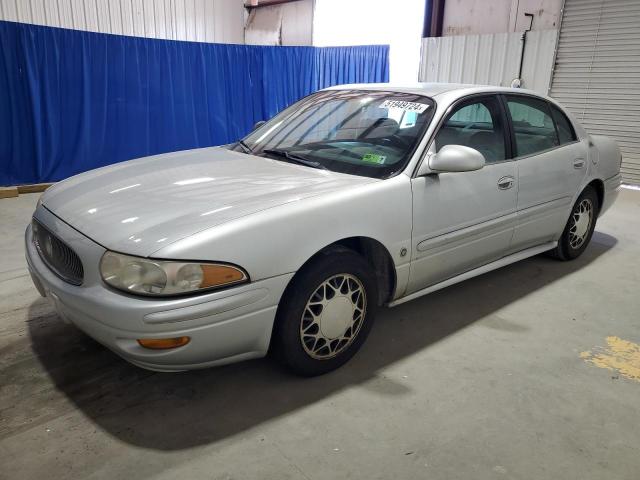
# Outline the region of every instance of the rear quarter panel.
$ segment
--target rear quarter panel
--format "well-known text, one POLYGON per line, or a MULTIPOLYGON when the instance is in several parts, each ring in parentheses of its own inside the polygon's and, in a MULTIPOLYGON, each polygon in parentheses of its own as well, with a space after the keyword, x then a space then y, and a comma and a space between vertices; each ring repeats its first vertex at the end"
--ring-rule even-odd
POLYGON ((608 137, 599 135, 591 135, 590 140, 593 146, 590 153, 590 157, 591 161, 594 166, 594 174, 603 180, 608 179, 620 173, 621 161, 621 152, 616 142, 608 137))
POLYGON ((591 135, 589 139, 590 143, 590 165, 592 172, 592 177, 602 181, 604 186, 604 193, 602 205, 600 207, 600 215, 604 214, 611 206, 615 201, 618 195, 622 180, 620 171, 622 159, 620 149, 615 141, 605 136, 595 135, 591 135))

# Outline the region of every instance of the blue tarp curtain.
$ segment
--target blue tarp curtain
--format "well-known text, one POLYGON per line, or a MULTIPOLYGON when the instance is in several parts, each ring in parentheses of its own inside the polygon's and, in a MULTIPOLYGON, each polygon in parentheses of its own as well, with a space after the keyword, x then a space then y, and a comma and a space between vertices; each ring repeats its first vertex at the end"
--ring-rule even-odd
POLYGON ((94 33, 0 21, 0 185, 9 185, 55 181, 86 170, 128 159, 165 152, 222 144, 237 140, 251 129, 256 121, 268 118, 296 100, 314 91, 334 84, 388 81, 388 46, 328 47, 276 47, 215 44, 150 39, 94 33))

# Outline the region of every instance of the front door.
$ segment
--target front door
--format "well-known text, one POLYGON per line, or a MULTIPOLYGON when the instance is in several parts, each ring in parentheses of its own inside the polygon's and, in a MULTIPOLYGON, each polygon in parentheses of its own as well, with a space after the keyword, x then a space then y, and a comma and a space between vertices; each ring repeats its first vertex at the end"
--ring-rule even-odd
POLYGON ((496 95, 483 95, 464 100, 455 107, 445 120, 435 138, 431 150, 436 152, 445 145, 456 144, 474 148, 484 155, 486 163, 482 169, 470 172, 432 174, 412 179, 413 209, 412 260, 408 294, 503 257, 509 248, 514 227, 517 196, 517 175, 516 164, 511 159, 506 126, 506 115, 496 95))

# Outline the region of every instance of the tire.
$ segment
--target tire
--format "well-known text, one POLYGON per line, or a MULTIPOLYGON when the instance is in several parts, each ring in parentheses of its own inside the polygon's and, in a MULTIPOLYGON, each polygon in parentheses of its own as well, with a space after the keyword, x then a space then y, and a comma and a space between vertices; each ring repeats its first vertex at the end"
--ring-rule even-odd
POLYGON ((374 275, 366 261, 359 254, 347 249, 324 251, 297 273, 292 282, 286 289, 277 311, 272 341, 272 350, 276 358, 290 370, 301 376, 314 376, 324 374, 340 367, 354 356, 366 339, 373 325, 377 306, 377 287, 374 275))
POLYGON ((569 219, 555 249, 550 252, 553 257, 565 261, 572 260, 580 256, 584 251, 588 245, 593 234, 600 206, 596 191, 592 187, 587 186, 578 198, 572 209, 569 219), (588 220, 587 224, 583 223, 588 220))

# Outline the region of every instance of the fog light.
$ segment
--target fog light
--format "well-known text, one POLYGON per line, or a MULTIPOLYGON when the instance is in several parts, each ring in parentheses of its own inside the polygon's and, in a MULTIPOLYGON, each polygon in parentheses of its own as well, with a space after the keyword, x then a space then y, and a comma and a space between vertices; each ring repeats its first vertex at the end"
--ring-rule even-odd
POLYGON ((177 348, 185 345, 189 343, 191 337, 185 336, 180 337, 168 338, 144 339, 137 339, 138 344, 144 348, 153 349, 168 349, 177 348))

